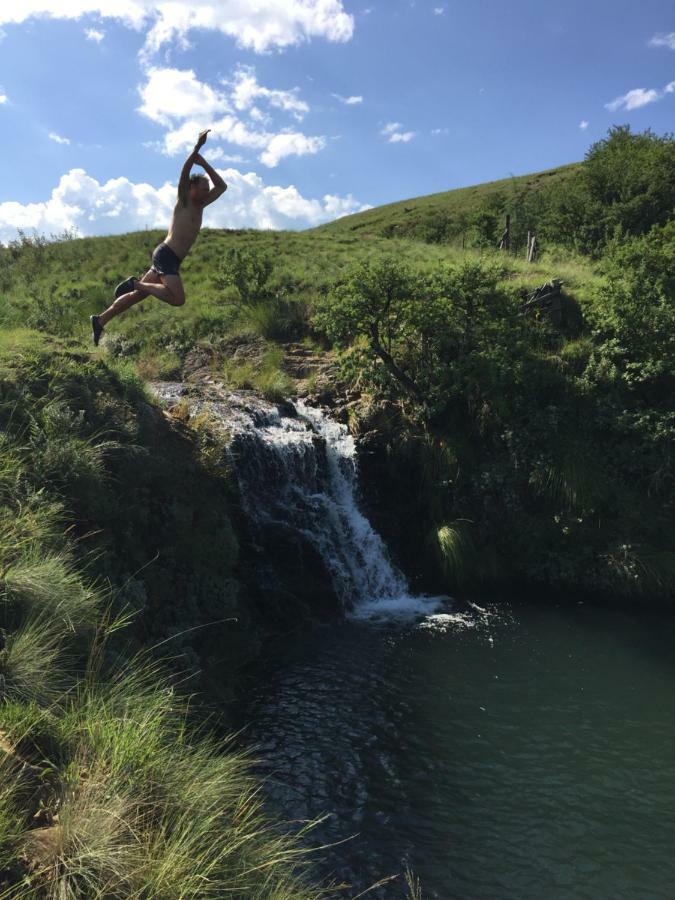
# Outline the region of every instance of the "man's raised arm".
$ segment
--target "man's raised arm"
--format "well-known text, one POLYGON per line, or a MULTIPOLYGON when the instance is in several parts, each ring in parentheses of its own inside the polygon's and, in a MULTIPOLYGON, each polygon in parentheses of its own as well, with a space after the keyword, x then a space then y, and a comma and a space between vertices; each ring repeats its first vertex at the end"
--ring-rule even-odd
POLYGON ((210 128, 200 133, 194 148, 186 160, 182 168, 178 185, 178 199, 185 205, 187 204, 190 184, 190 172, 192 167, 197 161, 199 157, 199 151, 206 141, 210 128))
POLYGON ((213 202, 227 190, 227 184, 213 167, 198 153, 194 162, 202 167, 209 176, 213 184, 213 186, 207 195, 203 205, 207 205, 213 202))

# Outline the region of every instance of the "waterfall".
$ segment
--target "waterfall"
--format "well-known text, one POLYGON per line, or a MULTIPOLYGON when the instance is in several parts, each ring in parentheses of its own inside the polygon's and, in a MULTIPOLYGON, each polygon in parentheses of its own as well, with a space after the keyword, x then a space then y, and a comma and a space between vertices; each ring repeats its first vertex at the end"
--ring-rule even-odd
MULTIPOLYGON (((440 605, 441 598, 413 596, 403 575, 393 564, 382 539, 359 508, 357 454, 354 440, 346 426, 331 419, 320 409, 298 401, 277 406, 242 392, 231 392, 221 399, 194 401, 194 406, 204 409, 221 421, 230 433, 230 452, 247 516, 255 523, 278 523, 293 529, 311 543, 320 553, 347 615, 355 618, 406 617, 431 613, 440 605)), ((155 387, 165 399, 171 396, 169 385, 155 387)))

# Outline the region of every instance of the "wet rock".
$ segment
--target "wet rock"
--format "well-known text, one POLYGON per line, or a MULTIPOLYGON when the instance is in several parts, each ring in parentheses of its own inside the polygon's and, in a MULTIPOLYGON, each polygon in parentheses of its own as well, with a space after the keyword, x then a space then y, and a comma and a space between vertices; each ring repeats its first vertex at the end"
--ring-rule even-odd
POLYGON ((277 403, 277 408, 280 416, 285 417, 293 418, 297 418, 298 414, 296 408, 293 403, 289 400, 285 400, 277 403))

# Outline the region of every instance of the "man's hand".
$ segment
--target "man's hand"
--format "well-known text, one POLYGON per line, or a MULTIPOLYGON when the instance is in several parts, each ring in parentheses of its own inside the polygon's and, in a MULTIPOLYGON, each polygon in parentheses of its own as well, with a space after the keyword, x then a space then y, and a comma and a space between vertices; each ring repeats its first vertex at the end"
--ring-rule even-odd
POLYGON ((194 152, 198 152, 205 143, 207 139, 207 136, 211 129, 206 129, 199 134, 197 142, 194 149, 194 152))

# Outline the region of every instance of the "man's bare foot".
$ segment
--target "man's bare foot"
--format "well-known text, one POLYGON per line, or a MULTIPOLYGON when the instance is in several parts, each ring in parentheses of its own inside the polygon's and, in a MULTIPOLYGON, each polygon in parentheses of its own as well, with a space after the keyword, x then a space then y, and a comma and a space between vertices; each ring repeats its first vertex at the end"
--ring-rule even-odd
POLYGON ((92 327, 94 345, 98 347, 100 338, 104 330, 104 326, 100 322, 99 316, 95 315, 90 316, 90 320, 92 327))

